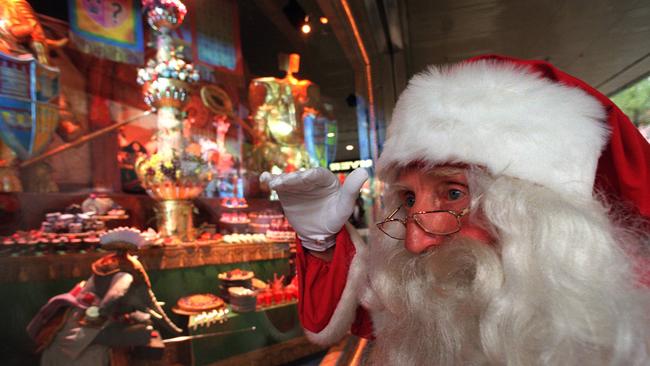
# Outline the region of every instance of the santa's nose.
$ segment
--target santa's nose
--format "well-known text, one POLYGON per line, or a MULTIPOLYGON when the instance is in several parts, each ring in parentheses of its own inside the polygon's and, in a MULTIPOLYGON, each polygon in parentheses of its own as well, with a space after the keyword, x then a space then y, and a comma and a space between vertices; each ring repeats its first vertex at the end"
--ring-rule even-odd
POLYGON ((414 254, 419 254, 434 246, 442 244, 446 236, 431 234, 425 231, 414 220, 409 220, 406 227, 406 231, 404 243, 406 249, 414 254))

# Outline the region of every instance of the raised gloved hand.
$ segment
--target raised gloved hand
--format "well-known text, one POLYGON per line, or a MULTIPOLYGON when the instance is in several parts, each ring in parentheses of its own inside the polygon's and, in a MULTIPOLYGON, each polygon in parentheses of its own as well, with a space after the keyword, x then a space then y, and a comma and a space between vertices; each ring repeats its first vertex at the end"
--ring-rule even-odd
POLYGON ((325 168, 315 168, 306 171, 275 175, 265 172, 260 177, 260 182, 268 184, 270 188, 276 191, 279 197, 287 219, 296 231, 304 247, 316 251, 324 251, 335 244, 336 235, 352 213, 359 190, 368 177, 367 172, 362 167, 349 174, 342 187, 334 174, 325 168))

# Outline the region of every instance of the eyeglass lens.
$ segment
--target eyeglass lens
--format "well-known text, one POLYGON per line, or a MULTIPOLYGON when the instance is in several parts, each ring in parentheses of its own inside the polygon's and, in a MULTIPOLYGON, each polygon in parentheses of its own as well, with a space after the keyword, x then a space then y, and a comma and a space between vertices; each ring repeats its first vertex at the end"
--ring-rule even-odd
MULTIPOLYGON (((413 214, 413 218, 420 226, 424 230, 431 234, 446 235, 457 232, 459 228, 459 221, 455 215, 449 212, 432 212, 428 213, 413 214)), ((406 226, 399 221, 398 220, 385 222, 380 225, 381 230, 386 234, 396 239, 401 240, 405 239, 406 226)))

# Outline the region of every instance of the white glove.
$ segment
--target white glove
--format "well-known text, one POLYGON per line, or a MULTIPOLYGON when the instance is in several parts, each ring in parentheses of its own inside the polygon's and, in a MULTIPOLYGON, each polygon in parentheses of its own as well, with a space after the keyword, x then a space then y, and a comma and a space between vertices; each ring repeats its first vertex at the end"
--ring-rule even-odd
POLYGON ((304 247, 316 251, 323 251, 334 245, 336 241, 336 235, 341 229, 353 211, 360 188, 369 176, 364 168, 359 168, 349 174, 342 187, 334 174, 325 168, 315 168, 306 171, 275 175, 265 172, 260 177, 260 181, 269 185, 278 195, 288 221, 296 231, 304 247))

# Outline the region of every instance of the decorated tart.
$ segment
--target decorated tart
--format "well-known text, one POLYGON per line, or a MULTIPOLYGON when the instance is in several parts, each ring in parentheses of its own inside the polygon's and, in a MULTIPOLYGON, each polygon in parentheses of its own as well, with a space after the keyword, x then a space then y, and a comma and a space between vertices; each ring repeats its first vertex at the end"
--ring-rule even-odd
POLYGON ((210 293, 204 293, 202 294, 196 294, 187 296, 180 298, 177 302, 177 306, 180 310, 193 313, 198 313, 215 309, 219 308, 224 306, 224 301, 220 298, 210 293))
POLYGON ((251 280, 254 276, 254 272, 250 271, 242 270, 238 269, 234 269, 234 270, 226 272, 220 273, 218 274, 218 278, 221 280, 236 281, 251 280))

